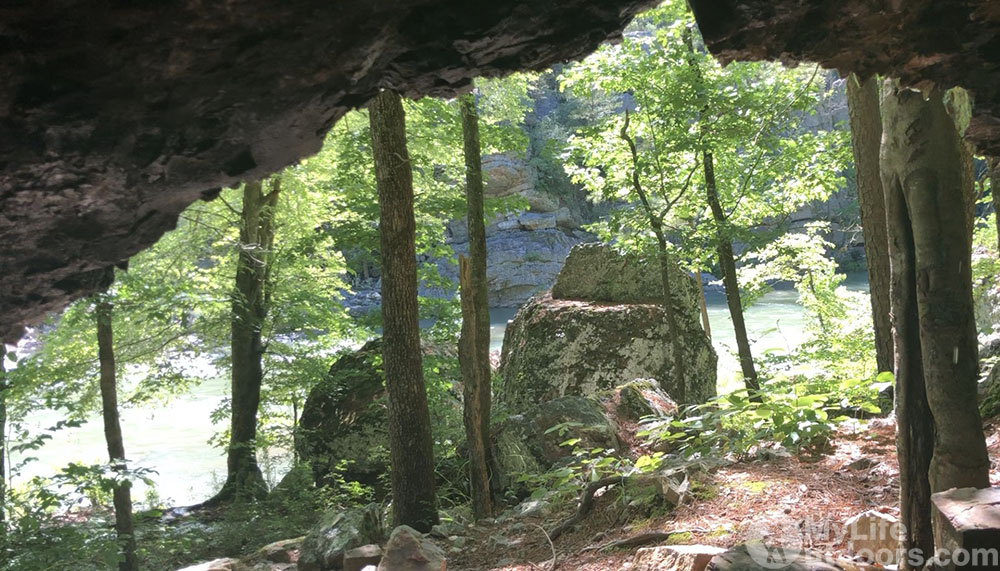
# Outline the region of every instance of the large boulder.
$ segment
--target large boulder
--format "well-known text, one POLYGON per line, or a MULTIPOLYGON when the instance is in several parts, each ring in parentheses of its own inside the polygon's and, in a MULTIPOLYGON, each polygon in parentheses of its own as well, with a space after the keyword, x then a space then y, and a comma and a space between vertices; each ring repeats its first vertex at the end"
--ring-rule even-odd
POLYGON ((306 536, 302 543, 298 564, 299 571, 317 571, 338 570, 343 568, 344 556, 347 551, 364 545, 381 543, 386 538, 381 508, 376 504, 370 504, 364 507, 346 511, 337 509, 327 512, 320 521, 306 536))
MULTIPOLYGON (((552 299, 631 304, 661 304, 664 299, 660 266, 657 260, 644 258, 634 253, 624 252, 604 243, 584 243, 574 247, 567 258, 552 288, 552 299)), ((677 315, 680 319, 695 323, 699 321, 699 283, 674 264, 669 269, 672 297, 677 315)))
MULTIPOLYGON (((374 338, 359 349, 342 354, 332 365, 327 375, 309 391, 295 436, 295 444, 300 462, 309 464, 316 484, 320 486, 335 484, 340 480, 362 483, 373 488, 376 499, 388 492, 384 476, 389 470, 389 440, 386 422, 386 397, 384 373, 382 367, 382 338, 374 338)), ((421 344, 424 370, 431 402, 431 420, 436 435, 447 438, 450 431, 460 430, 462 409, 459 390, 455 391, 452 385, 460 379, 455 345, 424 340, 421 344)))
MULTIPOLYGON (((524 305, 506 329, 500 363, 501 387, 499 398, 516 410, 565 395, 591 395, 614 388, 638 378, 653 378, 669 396, 679 395, 680 382, 671 357, 670 336, 662 304, 652 302, 654 297, 631 285, 615 287, 613 277, 617 274, 662 291, 662 287, 647 276, 653 271, 638 260, 604 246, 582 245, 574 248, 557 280, 557 289, 564 300, 545 293, 537 296, 524 305), (646 273, 632 267, 632 262, 646 268, 646 273), (588 263, 593 271, 583 271, 588 263)), ((671 268, 677 288, 673 300, 686 379, 684 392, 686 402, 702 402, 716 394, 716 354, 700 324, 696 281, 677 268, 671 268)))
POLYGON ((385 421, 385 397, 384 378, 381 367, 382 349, 381 337, 367 343, 357 351, 346 353, 334 362, 325 378, 312 388, 304 405, 295 440, 295 444, 299 457, 310 464, 317 484, 325 485, 335 469, 343 470, 345 479, 372 485, 386 470, 388 436, 385 421))

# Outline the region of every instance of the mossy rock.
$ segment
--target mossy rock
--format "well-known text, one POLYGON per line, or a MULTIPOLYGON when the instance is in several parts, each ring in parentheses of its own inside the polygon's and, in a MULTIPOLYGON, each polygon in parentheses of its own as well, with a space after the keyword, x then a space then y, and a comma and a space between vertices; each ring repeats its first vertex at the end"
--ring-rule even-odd
POLYGON ((379 338, 368 342, 359 350, 341 355, 332 365, 327 376, 312 388, 305 403, 296 434, 295 445, 299 456, 311 465, 317 485, 331 485, 333 472, 342 466, 344 479, 374 485, 381 474, 386 472, 388 460, 384 376, 381 365, 382 357, 382 342, 379 338))

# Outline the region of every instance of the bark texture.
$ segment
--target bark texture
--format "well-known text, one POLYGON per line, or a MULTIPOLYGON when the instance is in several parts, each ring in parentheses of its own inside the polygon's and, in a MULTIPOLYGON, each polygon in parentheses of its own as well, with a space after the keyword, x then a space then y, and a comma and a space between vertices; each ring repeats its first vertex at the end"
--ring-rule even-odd
MULTIPOLYGON (((110 461, 115 470, 124 470, 126 466, 125 453, 118 409, 116 368, 114 351, 112 317, 113 306, 111 300, 102 295, 98 300, 96 307, 96 317, 102 411, 104 430, 110 461)), ((113 499, 115 518, 115 528, 121 551, 120 571, 137 571, 139 567, 136 546, 130 489, 130 482, 125 481, 113 486, 113 499)))
POLYGON ((467 87, 471 78, 544 67, 584 55, 621 31, 634 14, 654 4, 651 0, 503 0, 477 5, 475 10, 456 0, 348 2, 243 0, 203 3, 174 0, 120 4, 53 0, 41 3, 2 3, 0 18, 0 228, 0 339, 16 341, 22 325, 95 290, 88 274, 117 263, 155 242, 188 204, 245 180, 258 180, 319 150, 330 126, 348 110, 364 105, 382 87, 393 87, 409 96, 430 95, 451 97, 467 87))
POLYGON ((847 96, 858 197, 863 236, 875 338, 877 371, 893 371, 893 343, 889 293, 890 271, 885 200, 880 175, 879 156, 882 133, 882 122, 879 105, 879 85, 874 75, 863 81, 853 74, 847 80, 847 96))
POLYGON ((6 488, 6 456, 7 452, 6 431, 6 393, 8 386, 7 382, 5 365, 6 357, 6 345, 0 340, 0 544, 3 543, 6 532, 6 503, 7 499, 6 488))
POLYGON ((266 349, 262 339, 262 330, 270 305, 270 270, 274 238, 273 215, 280 192, 280 179, 274 177, 267 191, 261 181, 248 182, 244 184, 237 269, 231 304, 231 417, 230 440, 227 452, 227 479, 221 491, 209 502, 262 499, 268 490, 255 456, 257 419, 263 374, 263 356, 266 349))
POLYGON ((492 515, 492 505, 488 467, 490 410, 491 406, 491 368, 489 355, 490 337, 490 321, 486 272, 487 268, 487 256, 483 199, 483 184, 478 122, 474 96, 469 94, 460 97, 464 153, 466 172, 467 221, 469 241, 469 259, 459 256, 462 317, 462 325, 459 343, 459 358, 463 381, 463 417, 469 454, 471 489, 474 516, 477 520, 492 515))
MULTIPOLYGON (((759 382, 753 359, 744 317, 732 242, 725 230, 727 219, 719 201, 714 170, 713 152, 704 152, 703 164, 705 179, 706 199, 710 207, 716 227, 717 253, 722 274, 728 309, 733 323, 738 352, 745 388, 752 393, 760 389, 759 382)), ((759 399, 759 396, 752 395, 751 398, 759 399)))
POLYGON ((882 102, 883 134, 880 162, 888 221, 895 365, 902 522, 906 527, 903 549, 918 548, 928 555, 933 545, 930 493, 953 487, 987 487, 989 463, 976 397, 978 354, 973 309, 966 201, 959 199, 964 180, 961 140, 937 90, 926 100, 917 92, 886 82, 882 102))
POLYGON ((373 153, 380 213, 380 257, 382 272, 383 365, 386 383, 394 523, 426 532, 438 522, 434 473, 433 444, 422 364, 419 333, 416 266, 414 203, 411 166, 406 146, 405 119, 400 95, 386 89, 372 100, 369 109, 373 153))

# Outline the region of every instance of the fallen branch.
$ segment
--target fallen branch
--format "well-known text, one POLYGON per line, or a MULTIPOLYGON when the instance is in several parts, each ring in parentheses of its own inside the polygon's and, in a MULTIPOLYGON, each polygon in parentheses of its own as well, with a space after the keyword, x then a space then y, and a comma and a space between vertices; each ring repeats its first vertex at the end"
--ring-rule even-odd
POLYGON ((548 571, 555 571, 557 566, 557 554, 552 539, 542 526, 533 523, 532 525, 542 531, 546 538, 550 546, 552 554, 552 563, 548 571))
POLYGON ((594 503, 594 495, 600 490, 609 486, 622 484, 626 481, 626 476, 613 476, 603 478, 597 481, 588 484, 583 493, 579 507, 576 513, 565 520, 547 534, 551 542, 554 541, 565 532, 578 523, 593 509, 594 503))
POLYGON ((582 552, 593 551, 604 551, 612 549, 642 546, 666 540, 671 536, 677 534, 689 533, 696 530, 686 529, 680 529, 662 532, 657 531, 640 533, 623 539, 610 541, 600 545, 595 545, 589 546, 581 550, 582 552))

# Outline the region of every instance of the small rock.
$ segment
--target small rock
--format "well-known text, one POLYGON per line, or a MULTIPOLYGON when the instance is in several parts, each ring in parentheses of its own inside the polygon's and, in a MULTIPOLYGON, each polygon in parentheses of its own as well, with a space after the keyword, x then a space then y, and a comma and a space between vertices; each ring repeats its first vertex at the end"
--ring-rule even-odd
POLYGON ((724 552, 725 549, 713 546, 695 545, 668 545, 655 547, 642 548, 637 551, 633 564, 632 571, 704 571, 712 558, 724 552))
POLYGON ((206 562, 183 568, 177 571, 233 571, 241 566, 239 560, 231 558, 222 558, 206 562))
POLYGON ((422 534, 405 525, 394 529, 384 551, 382 559, 378 566, 377 571, 446 571, 446 561, 443 551, 432 543, 424 538, 422 534))
POLYGON ((517 544, 513 541, 499 534, 494 534, 489 536, 487 544, 490 549, 499 548, 508 548, 517 544))
POLYGON ((867 470, 873 467, 878 464, 878 462, 867 457, 863 457, 854 461, 847 465, 847 469, 858 471, 863 470, 867 470))
POLYGON ((448 538, 452 544, 454 548, 458 548, 460 549, 464 547, 468 542, 468 538, 464 536, 452 536, 448 538))
POLYGON ((849 519, 845 524, 847 528, 847 545, 849 553, 858 556, 867 561, 885 566, 897 564, 900 553, 900 541, 902 528, 897 519, 889 515, 870 510, 857 515, 849 519))
POLYGON ((539 499, 537 500, 530 500, 530 499, 523 502, 514 508, 514 516, 519 518, 534 517, 544 517, 550 510, 550 504, 548 501, 539 499))
POLYGON ((685 472, 661 472, 658 476, 658 481, 661 495, 663 499, 673 506, 681 506, 687 498, 690 486, 690 482, 685 472))
POLYGON ((248 559, 251 561, 266 561, 274 563, 294 563, 296 558, 294 552, 298 550, 304 539, 304 537, 297 538, 279 541, 269 544, 261 548, 248 559))
POLYGON ((363 508, 345 511, 332 510, 324 515, 319 524, 311 530, 302 543, 298 565, 299 571, 322 571, 328 569, 341 569, 345 551, 364 545, 380 542, 384 537, 381 516, 381 507, 376 504, 371 504, 363 508))
POLYGON ((444 538, 464 532, 464 526, 454 521, 447 521, 434 525, 428 535, 435 537, 444 538))
POLYGON ((377 566, 380 562, 383 556, 382 549, 377 545, 373 544, 370 544, 345 551, 343 567, 344 571, 360 571, 367 567, 377 566))

